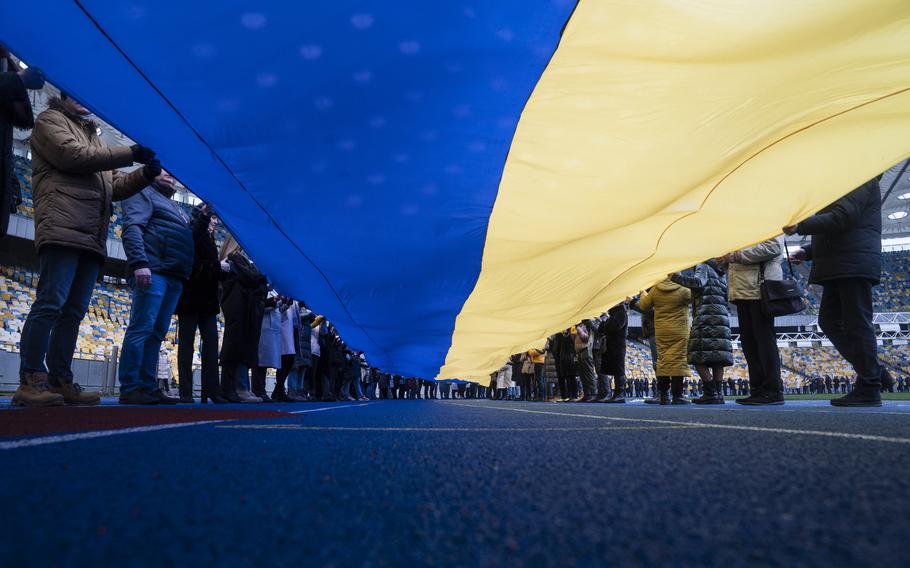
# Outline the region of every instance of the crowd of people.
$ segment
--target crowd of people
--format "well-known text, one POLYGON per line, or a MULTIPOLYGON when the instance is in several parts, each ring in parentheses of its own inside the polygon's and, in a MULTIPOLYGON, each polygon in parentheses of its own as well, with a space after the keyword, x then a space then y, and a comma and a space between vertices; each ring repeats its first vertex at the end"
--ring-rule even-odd
POLYGON ((124 246, 132 295, 131 317, 122 343, 119 371, 120 404, 156 405, 193 402, 193 362, 196 333, 200 336, 202 402, 283 402, 474 397, 479 398, 622 403, 630 396, 646 396, 651 404, 724 404, 725 396, 742 395, 736 402, 747 405, 779 405, 785 400, 769 283, 783 281, 782 263, 812 261, 810 281, 823 287, 818 324, 857 373, 852 389, 839 382, 843 396, 831 402, 837 406, 881 405, 880 391, 894 382, 879 361, 872 319, 872 291, 881 274, 881 212, 878 176, 824 209, 782 232, 812 236, 812 244, 787 255, 783 237, 776 237, 670 275, 636 297, 626 299, 598 318, 588 319, 550 337, 544 346, 515 355, 490 376, 489 386, 461 381, 435 381, 386 373, 370 365, 362 352, 346 344, 335 327, 300 299, 282 295, 232 237, 219 248, 213 236, 217 216, 207 204, 196 205, 190 216, 172 200, 177 184, 149 147, 104 146, 88 109, 66 93, 50 100, 48 108, 33 119, 26 90, 41 88, 44 78, 36 68, 20 70, 4 55, 0 75, 4 218, 15 208, 17 182, 11 178, 11 128, 31 128, 35 239, 40 265, 37 294, 22 331, 20 383, 11 403, 23 406, 95 405, 101 398, 75 384, 71 367, 78 331, 104 263, 112 201, 122 201, 124 246), (625 372, 629 309, 641 312, 643 336, 649 342, 656 380, 628 379, 625 372), (175 313, 178 318, 178 397, 169 396, 158 381, 161 346, 175 313), (734 363, 729 304, 736 306, 742 350, 748 366, 748 385, 725 378, 725 369, 734 363), (275 388, 266 393, 266 375, 275 369, 275 388), (224 335, 219 351, 218 314, 224 317, 224 335), (120 169, 138 165, 128 174, 120 169))

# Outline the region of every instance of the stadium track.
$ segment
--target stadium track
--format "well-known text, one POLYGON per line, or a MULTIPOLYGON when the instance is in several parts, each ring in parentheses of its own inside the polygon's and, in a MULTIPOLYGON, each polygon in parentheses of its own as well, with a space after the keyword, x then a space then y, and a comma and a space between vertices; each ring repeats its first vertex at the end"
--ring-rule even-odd
POLYGON ((910 477, 910 402, 888 402, 880 409, 834 409, 822 401, 792 402, 777 408, 711 407, 648 407, 638 402, 622 406, 476 401, 378 401, 370 403, 235 405, 217 407, 10 409, 6 398, 0 414, 0 456, 5 494, 0 558, 8 566, 197 566, 274 565, 373 566, 708 565, 893 566, 910 564, 910 477))

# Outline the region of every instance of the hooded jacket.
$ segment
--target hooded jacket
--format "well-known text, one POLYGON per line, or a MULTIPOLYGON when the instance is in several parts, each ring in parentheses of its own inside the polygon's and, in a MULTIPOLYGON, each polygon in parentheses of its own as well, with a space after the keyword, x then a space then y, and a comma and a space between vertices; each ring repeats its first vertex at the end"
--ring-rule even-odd
POLYGON ((863 184, 835 202, 797 225, 797 232, 802 235, 812 235, 811 244, 805 248, 808 260, 812 261, 809 282, 820 284, 831 280, 851 278, 868 280, 876 284, 880 282, 882 266, 881 259, 881 236, 882 232, 881 209, 881 197, 879 183, 881 175, 863 184))
POLYGON ((657 375, 662 377, 689 376, 690 372, 687 357, 687 347, 689 332, 689 306, 692 296, 691 291, 666 278, 640 297, 639 306, 646 310, 653 307, 654 312, 655 334, 658 354, 657 375))
POLYGON ((56 245, 93 253, 103 258, 107 256, 106 246, 112 202, 129 198, 147 186, 150 180, 146 179, 141 168, 127 174, 111 171, 134 163, 130 147, 106 147, 99 139, 95 122, 69 112, 58 97, 49 101, 49 108, 38 115, 30 140, 32 152, 32 174, 35 215, 35 245, 38 252, 46 245, 56 245))
POLYGON ((733 366, 732 339, 727 300, 727 285, 723 269, 717 262, 712 259, 697 266, 691 275, 680 273, 673 276, 672 281, 691 290, 694 296, 693 321, 688 344, 688 362, 697 365, 714 365, 733 366))

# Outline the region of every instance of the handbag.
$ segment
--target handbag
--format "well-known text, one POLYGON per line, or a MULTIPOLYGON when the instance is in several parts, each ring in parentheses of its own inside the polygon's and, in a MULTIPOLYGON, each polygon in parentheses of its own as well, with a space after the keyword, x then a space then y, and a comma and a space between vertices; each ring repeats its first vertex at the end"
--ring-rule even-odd
MULTIPOLYGON (((764 262, 760 268, 760 288, 762 313, 767 317, 777 317, 795 314, 804 310, 807 306, 804 294, 798 282, 794 279, 783 279, 779 281, 765 279, 764 275, 766 264, 764 262)), ((791 275, 794 274, 789 257, 789 250, 784 242, 787 262, 791 275)))

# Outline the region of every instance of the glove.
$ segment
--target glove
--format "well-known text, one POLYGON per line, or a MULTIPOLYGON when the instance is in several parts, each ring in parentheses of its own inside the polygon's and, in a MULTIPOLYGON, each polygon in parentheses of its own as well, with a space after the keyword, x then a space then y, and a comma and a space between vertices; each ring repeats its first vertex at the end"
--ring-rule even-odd
POLYGON ((149 181, 154 180, 157 176, 161 174, 162 168, 159 160, 155 159, 151 159, 147 164, 143 166, 143 174, 145 178, 149 181))
POLYGON ((130 147, 133 155, 133 161, 138 163, 147 164, 153 160, 154 160, 156 153, 149 148, 138 144, 135 144, 130 147))
POLYGON ((44 87, 45 81, 45 76, 43 70, 33 67, 29 67, 18 72, 18 75, 26 89, 33 90, 38 90, 44 87))

